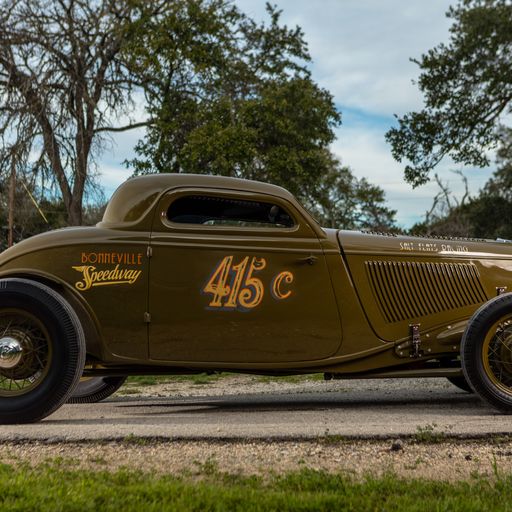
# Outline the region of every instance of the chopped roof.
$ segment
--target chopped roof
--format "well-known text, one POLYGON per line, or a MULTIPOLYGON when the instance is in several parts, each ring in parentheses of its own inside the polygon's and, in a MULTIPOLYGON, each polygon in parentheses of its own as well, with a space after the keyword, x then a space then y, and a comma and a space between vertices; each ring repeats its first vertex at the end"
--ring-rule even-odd
POLYGON ((202 187, 243 191, 273 195, 286 199, 296 204, 296 200, 291 193, 281 187, 261 182, 229 177, 192 174, 154 174, 131 178, 120 185, 113 195, 107 207, 101 224, 114 224, 132 222, 139 220, 161 194, 170 189, 184 187, 202 187))

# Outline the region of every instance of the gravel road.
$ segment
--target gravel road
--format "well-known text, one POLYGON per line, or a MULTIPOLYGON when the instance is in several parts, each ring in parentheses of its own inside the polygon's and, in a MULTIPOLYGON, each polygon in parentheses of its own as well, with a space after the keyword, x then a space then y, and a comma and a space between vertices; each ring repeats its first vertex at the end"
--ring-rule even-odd
POLYGON ((402 379, 339 381, 266 382, 257 377, 229 376, 206 384, 195 384, 184 381, 145 387, 124 386, 117 396, 98 404, 80 404, 66 405, 40 423, 35 424, 0 427, 0 440, 32 440, 61 439, 71 441, 96 440, 116 440, 131 436, 166 439, 232 439, 236 440, 259 439, 315 439, 326 435, 370 439, 410 436, 423 431, 445 436, 480 437, 490 434, 512 434, 510 417, 497 413, 474 395, 461 391, 443 379, 402 379))

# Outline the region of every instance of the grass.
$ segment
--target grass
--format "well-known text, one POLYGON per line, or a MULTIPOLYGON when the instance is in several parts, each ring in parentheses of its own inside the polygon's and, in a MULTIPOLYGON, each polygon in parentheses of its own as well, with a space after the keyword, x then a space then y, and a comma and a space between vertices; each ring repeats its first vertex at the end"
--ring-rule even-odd
POLYGON ((427 424, 424 426, 417 426, 416 431, 413 437, 416 442, 421 443, 433 444, 442 442, 446 437, 445 432, 436 430, 437 426, 436 422, 431 424, 427 424))
POLYGON ((149 386, 163 384, 168 384, 184 382, 188 382, 195 385, 202 385, 209 384, 223 378, 234 375, 230 373, 217 373, 213 374, 199 373, 201 374, 181 375, 160 375, 156 376, 150 375, 146 375, 132 376, 128 377, 126 384, 138 386, 149 386))
MULTIPOLYGON (((128 377, 126 384, 133 386, 150 386, 162 384, 168 384, 186 382, 196 385, 207 385, 219 380, 237 375, 229 372, 224 372, 220 373, 208 374, 204 373, 187 375, 161 375, 157 376, 149 375, 132 376, 128 377)), ((275 376, 254 376, 257 382, 277 382, 298 383, 306 381, 317 381, 324 379, 323 374, 309 374, 305 375, 275 376)))
POLYGON ((220 473, 214 464, 198 466, 198 474, 179 477, 151 474, 128 470, 94 472, 61 467, 57 464, 46 463, 35 468, 0 465, 0 510, 5 511, 122 511, 245 511, 352 511, 371 510, 429 512, 433 510, 460 511, 510 511, 512 507, 512 477, 496 475, 492 478, 477 476, 467 481, 453 483, 400 479, 391 474, 378 478, 367 477, 359 481, 348 475, 327 473, 305 469, 299 472, 262 477, 245 477, 220 473))
POLYGON ((324 377, 323 373, 319 373, 315 374, 294 375, 282 376, 259 376, 258 379, 261 382, 276 382, 299 383, 309 381, 323 381, 324 377))

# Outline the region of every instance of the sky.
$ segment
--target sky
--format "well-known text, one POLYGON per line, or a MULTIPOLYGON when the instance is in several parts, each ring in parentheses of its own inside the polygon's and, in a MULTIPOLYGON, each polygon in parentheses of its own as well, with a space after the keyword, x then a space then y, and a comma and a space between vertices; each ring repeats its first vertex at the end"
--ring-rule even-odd
MULTIPOLYGON (((336 139, 332 146, 334 152, 359 178, 364 177, 385 191, 387 205, 397 211, 396 219, 399 225, 406 228, 421 220, 439 189, 435 182, 415 189, 403 181, 403 168, 393 158, 384 137, 389 128, 396 125, 395 117, 422 108, 422 96, 413 82, 420 68, 409 59, 418 57, 439 43, 448 41, 450 22, 445 15, 451 0, 273 0, 282 11, 282 22, 290 27, 298 25, 303 29, 312 59, 310 66, 313 79, 321 86, 330 91, 342 116, 342 125, 336 131, 336 139)), ((117 135, 110 150, 105 153, 99 163, 107 196, 132 173, 122 165, 122 160, 133 157, 133 147, 144 132, 134 131, 117 135)), ((452 171, 463 170, 467 176, 471 192, 476 193, 490 176, 491 169, 467 169, 447 161, 440 164, 436 171, 457 198, 463 194, 462 180, 452 171)), ((267 20, 264 0, 233 0, 241 9, 256 20, 267 20)))

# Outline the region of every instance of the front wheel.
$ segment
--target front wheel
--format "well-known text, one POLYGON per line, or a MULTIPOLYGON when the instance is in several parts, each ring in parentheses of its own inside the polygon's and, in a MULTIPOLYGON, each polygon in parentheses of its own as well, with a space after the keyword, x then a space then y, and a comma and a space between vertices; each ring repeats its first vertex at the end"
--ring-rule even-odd
POLYGON ((479 308, 471 318, 464 334, 461 345, 461 358, 464 375, 473 388, 483 399, 503 413, 512 414, 512 294, 507 294, 496 297, 479 308))
POLYGON ((126 376, 109 376, 105 377, 85 377, 81 378, 77 386, 68 400, 68 403, 97 403, 107 398, 117 391, 125 382, 127 378, 126 376))
POLYGON ((7 424, 35 422, 49 415, 66 401, 76 385, 83 371, 85 356, 85 345, 83 333, 79 320, 70 305, 54 290, 40 283, 24 279, 11 278, 0 280, 0 424, 7 424))

